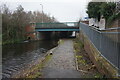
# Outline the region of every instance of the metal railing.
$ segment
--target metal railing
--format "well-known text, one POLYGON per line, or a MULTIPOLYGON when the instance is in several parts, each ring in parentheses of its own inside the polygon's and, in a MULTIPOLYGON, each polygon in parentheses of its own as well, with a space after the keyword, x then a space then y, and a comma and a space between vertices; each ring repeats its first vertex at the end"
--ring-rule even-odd
POLYGON ((80 27, 81 31, 85 34, 92 43, 101 54, 105 59, 106 57, 106 61, 107 60, 115 67, 120 70, 120 32, 101 32, 93 28, 88 26, 87 24, 81 23, 80 22, 80 27))
POLYGON ((35 28, 65 28, 74 27, 78 27, 78 23, 76 22, 66 22, 60 23, 57 22, 53 23, 35 23, 35 28))

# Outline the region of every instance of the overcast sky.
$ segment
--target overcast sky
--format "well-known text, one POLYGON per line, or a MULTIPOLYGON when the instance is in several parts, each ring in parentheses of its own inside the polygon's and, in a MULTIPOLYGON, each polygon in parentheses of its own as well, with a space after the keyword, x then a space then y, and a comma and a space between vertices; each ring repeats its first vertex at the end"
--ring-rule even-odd
POLYGON ((58 21, 63 22, 68 21, 66 22, 71 21, 78 21, 80 17, 81 18, 87 17, 86 10, 87 5, 88 1, 89 0, 20 0, 22 1, 16 0, 1 0, 1 4, 6 3, 10 8, 11 9, 13 10, 17 8, 16 7, 19 5, 22 5, 25 10, 28 11, 34 11, 39 10, 37 11, 42 11, 41 5, 40 4, 44 5, 43 6, 43 9, 44 13, 50 14, 50 15, 55 17, 58 21))

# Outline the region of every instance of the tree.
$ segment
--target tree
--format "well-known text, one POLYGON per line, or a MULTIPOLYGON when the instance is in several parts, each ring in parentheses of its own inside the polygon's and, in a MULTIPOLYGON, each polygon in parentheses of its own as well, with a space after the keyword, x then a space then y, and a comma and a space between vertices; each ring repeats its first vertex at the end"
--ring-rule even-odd
POLYGON ((4 33, 3 36, 3 41, 9 39, 10 37, 10 33, 11 27, 8 26, 12 25, 10 23, 11 19, 10 15, 11 17, 11 13, 9 9, 6 5, 3 5, 2 9, 1 13, 2 11, 2 33, 4 33))
POLYGON ((94 18, 98 19, 99 22, 100 19, 100 15, 101 17, 100 12, 100 4, 101 6, 102 2, 89 2, 87 9, 87 11, 86 11, 89 17, 90 18, 94 18))
POLYGON ((107 2, 109 3, 105 2, 89 2, 87 9, 87 11, 85 12, 87 12, 89 17, 91 18, 95 18, 98 19, 99 22, 101 16, 103 15, 107 21, 112 15, 116 14, 115 13, 116 8, 115 10, 116 7, 116 4, 113 2, 107 2))
POLYGON ((103 15, 107 21, 112 15, 115 15, 116 8, 116 4, 112 2, 108 2, 110 3, 102 3, 100 7, 101 8, 100 13, 101 11, 101 15, 103 15))
POLYGON ((25 30, 24 26, 25 28, 26 24, 28 24, 27 20, 26 19, 26 12, 25 12, 23 7, 20 5, 16 8, 18 9, 15 11, 14 12, 12 16, 13 16, 13 24, 15 25, 13 25, 16 32, 13 33, 17 33, 14 35, 16 35, 16 39, 24 39, 25 30))

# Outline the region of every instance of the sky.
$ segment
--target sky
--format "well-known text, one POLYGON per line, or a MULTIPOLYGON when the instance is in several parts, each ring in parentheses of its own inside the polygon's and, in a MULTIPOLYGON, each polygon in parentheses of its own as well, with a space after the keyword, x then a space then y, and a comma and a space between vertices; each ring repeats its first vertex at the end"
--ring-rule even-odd
POLYGON ((63 22, 71 22, 78 21, 80 18, 85 19, 83 18, 89 16, 86 14, 86 10, 87 6, 89 0, 1 0, 0 3, 3 4, 5 3, 11 10, 15 10, 18 5, 22 5, 25 11, 42 11, 42 6, 40 4, 44 5, 43 6, 43 9, 44 13, 51 15, 49 16, 54 16, 58 21, 63 22))

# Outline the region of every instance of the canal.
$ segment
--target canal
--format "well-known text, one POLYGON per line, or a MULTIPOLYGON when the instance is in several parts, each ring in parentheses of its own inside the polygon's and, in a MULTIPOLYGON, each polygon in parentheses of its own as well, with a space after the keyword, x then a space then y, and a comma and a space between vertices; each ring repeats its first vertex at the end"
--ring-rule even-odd
POLYGON ((39 41, 27 42, 16 44, 11 44, 2 46, 2 77, 5 78, 9 78, 15 74, 16 73, 28 66, 31 62, 35 61, 39 58, 42 58, 46 52, 56 46, 57 46, 57 44, 58 40, 46 40, 44 41, 39 41))

